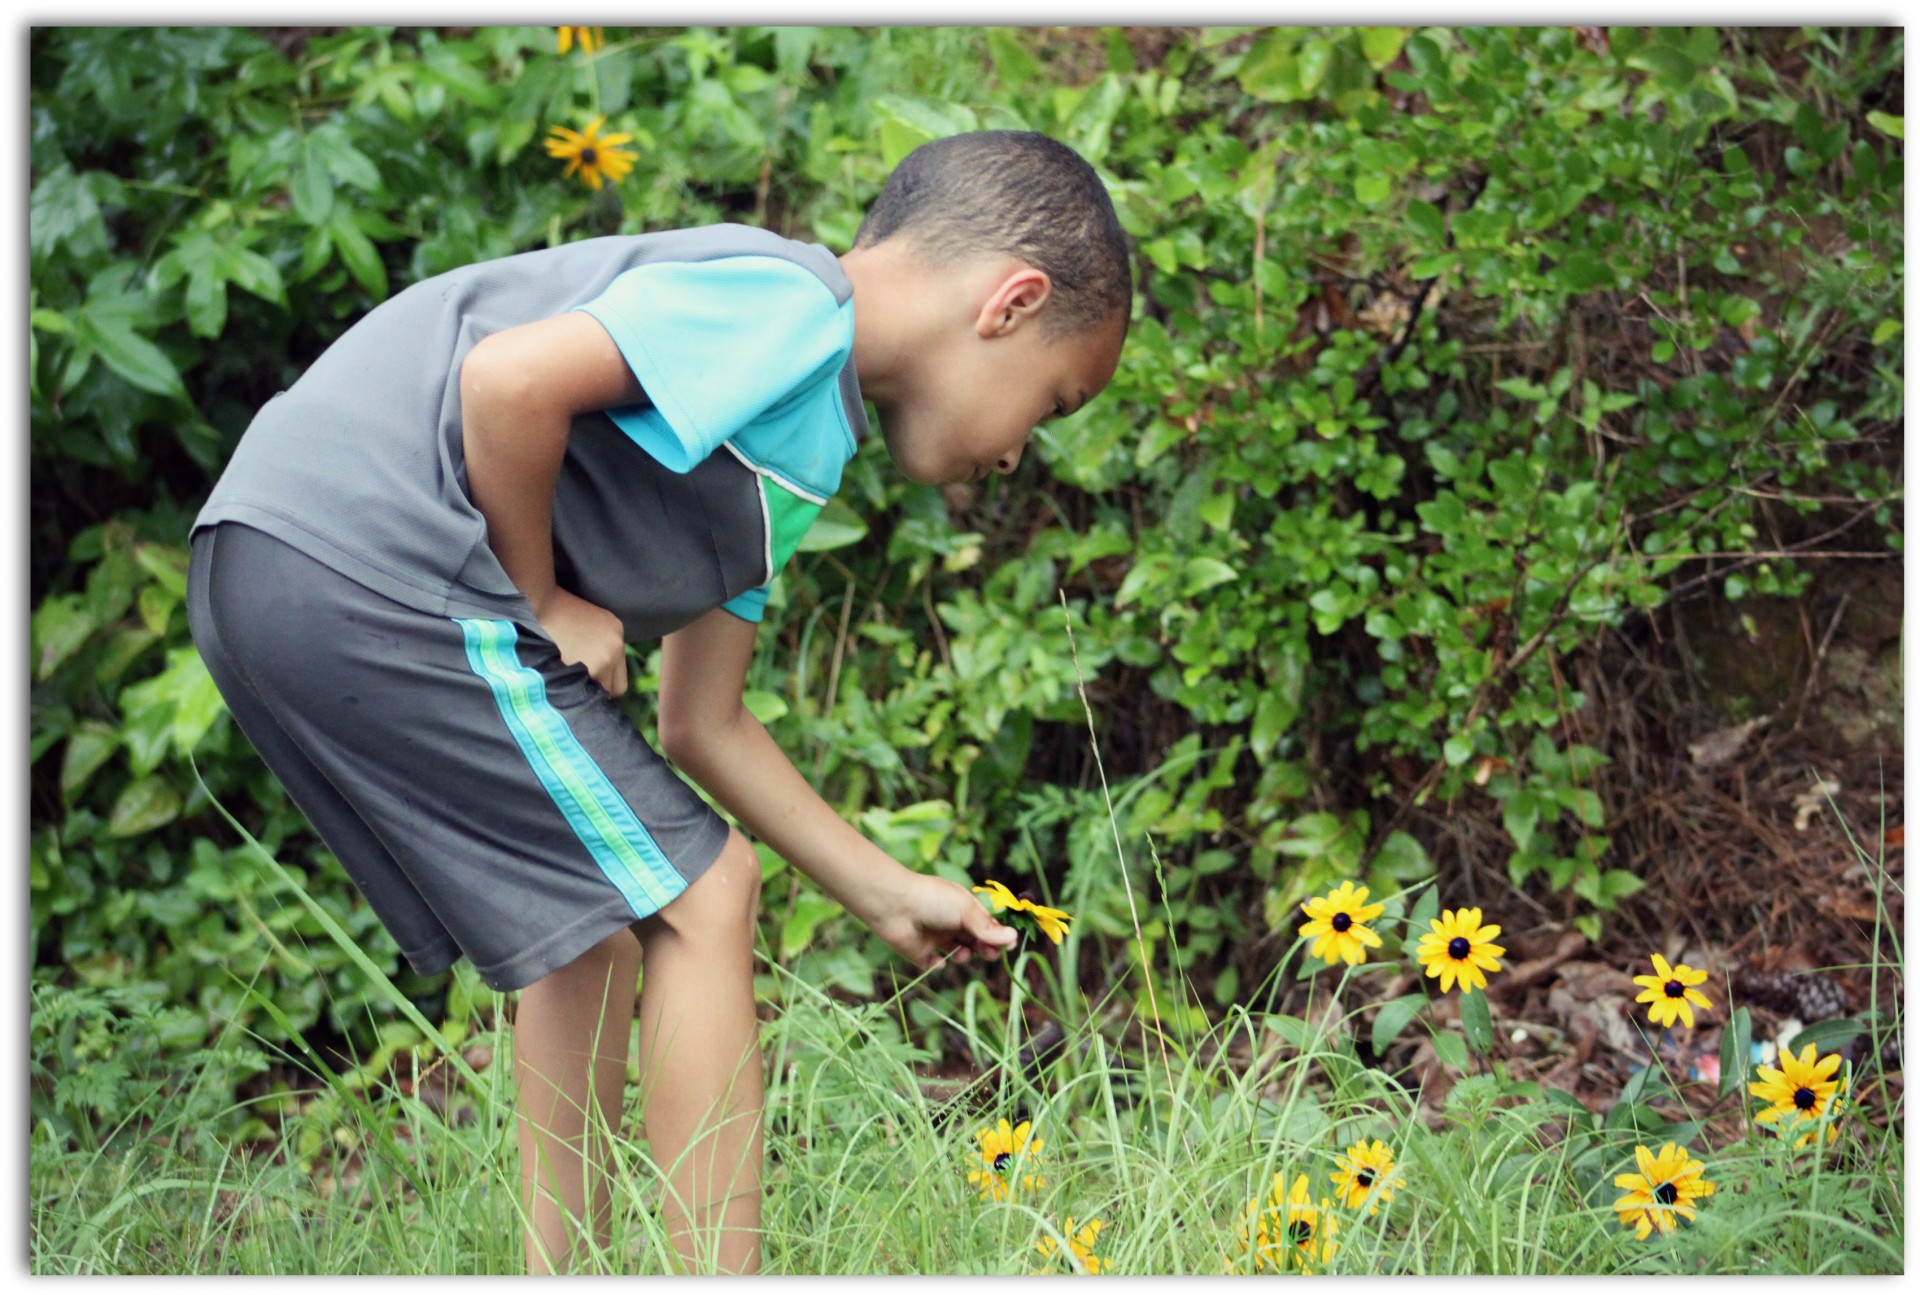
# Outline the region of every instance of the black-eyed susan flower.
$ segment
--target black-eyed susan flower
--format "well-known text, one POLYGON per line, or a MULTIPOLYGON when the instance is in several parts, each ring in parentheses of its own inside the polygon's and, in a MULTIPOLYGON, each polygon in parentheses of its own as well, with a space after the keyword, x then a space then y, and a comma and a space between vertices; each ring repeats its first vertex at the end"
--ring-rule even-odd
POLYGON ((986 895, 996 914, 1008 914, 1002 920, 1019 929, 1036 930, 1045 935, 1057 946, 1067 933, 1067 924, 1073 920, 1065 911, 1037 904, 1024 897, 1013 894, 1004 884, 990 879, 983 885, 971 887, 974 891, 986 895))
POLYGON ((968 1182, 977 1188, 981 1200, 1003 1201, 1015 1195, 1015 1168, 1019 1166, 1018 1188, 1029 1191, 1045 1185, 1047 1180, 1036 1171, 1044 1141, 1031 1136, 1031 1121, 1023 1121, 1016 1127, 1003 1117, 996 1127, 982 1129, 975 1133, 982 1168, 968 1173, 968 1182))
MULTIPOLYGON (((1778 1125, 1783 1133, 1792 1133, 1798 1127, 1837 1114, 1841 1105, 1839 1094, 1844 1090, 1844 1079, 1837 1075, 1842 1059, 1837 1053, 1817 1058, 1816 1046, 1810 1042, 1797 1057, 1790 1049, 1781 1048, 1779 1067, 1758 1066, 1759 1081, 1749 1085, 1749 1092, 1770 1104, 1754 1117, 1761 1123, 1778 1125)), ((1795 1139, 1794 1147, 1805 1146, 1813 1137, 1812 1130, 1795 1139)), ((1838 1135, 1837 1125, 1828 1124, 1827 1141, 1832 1142, 1838 1135)))
POLYGON ((591 54, 605 44, 604 29, 597 26, 557 26, 556 31, 558 54, 565 55, 577 42, 583 54, 591 54))
POLYGON ((1364 1203, 1369 1214, 1377 1214, 1379 1205, 1391 1201, 1395 1189, 1403 1185, 1402 1177, 1395 1167, 1393 1152, 1385 1143, 1377 1140, 1356 1143, 1334 1159, 1341 1168, 1333 1176, 1337 1199, 1348 1208, 1356 1209, 1364 1203))
POLYGON ((1634 983, 1644 988, 1635 1001, 1649 1004, 1649 1018, 1657 1025, 1668 1028, 1676 1018, 1683 1020, 1688 1029, 1694 1026, 1693 1005, 1709 1010, 1714 1004, 1695 987, 1706 982, 1709 973, 1682 964, 1670 966, 1662 955, 1655 953, 1651 955, 1655 974, 1633 977, 1634 983))
POLYGON ((1240 1235, 1251 1271, 1285 1272, 1291 1267, 1304 1272, 1313 1272, 1312 1265, 1329 1261, 1338 1248, 1334 1238, 1339 1225, 1327 1199, 1310 1200, 1308 1178, 1303 1174, 1297 1175, 1289 1189, 1284 1172, 1274 1175, 1272 1187, 1264 1203, 1257 1197, 1248 1204, 1240 1235))
POLYGON ((1713 1183, 1703 1178, 1705 1163, 1694 1160, 1686 1149, 1669 1142, 1655 1155, 1646 1145, 1636 1146, 1635 1156, 1639 1172, 1618 1175, 1614 1182, 1628 1193, 1617 1200, 1614 1206, 1622 1225, 1634 1227, 1637 1239, 1644 1240, 1653 1232, 1668 1233, 1675 1229, 1677 1215, 1691 1222, 1696 1218, 1695 1201, 1716 1191, 1713 1183))
POLYGON ((630 133, 599 135, 599 128, 606 118, 600 116, 593 119, 583 130, 577 132, 562 126, 554 126, 545 144, 550 157, 568 159, 562 178, 572 178, 577 172, 583 183, 593 190, 600 189, 603 178, 617 184, 633 169, 635 155, 618 146, 633 139, 630 133))
POLYGON ((1328 962, 1342 961, 1351 966, 1365 961, 1367 947, 1379 947, 1383 941, 1365 924, 1384 912, 1384 904, 1367 905, 1368 887, 1355 887, 1349 879, 1325 896, 1312 898, 1300 907, 1311 920, 1297 928, 1299 936, 1313 939, 1310 955, 1328 962))
POLYGON ((1497 957, 1506 950, 1490 941, 1503 929, 1496 925, 1481 925, 1482 917, 1479 907, 1445 911, 1431 922, 1431 932, 1422 936, 1417 947, 1417 957, 1425 966, 1426 975, 1440 978, 1442 992, 1448 992, 1457 978, 1463 994, 1486 985, 1485 972, 1502 969, 1497 957))
MULTIPOLYGON (((1076 1231, 1075 1219, 1069 1215, 1062 1230, 1066 1240, 1066 1249, 1081 1270, 1090 1275, 1097 1275, 1110 1269, 1110 1264, 1094 1253, 1097 1237, 1104 1223, 1099 1219, 1091 1219, 1076 1231)), ((1036 1246, 1044 1258, 1053 1259, 1061 1250, 1051 1234, 1039 1238, 1036 1246)))

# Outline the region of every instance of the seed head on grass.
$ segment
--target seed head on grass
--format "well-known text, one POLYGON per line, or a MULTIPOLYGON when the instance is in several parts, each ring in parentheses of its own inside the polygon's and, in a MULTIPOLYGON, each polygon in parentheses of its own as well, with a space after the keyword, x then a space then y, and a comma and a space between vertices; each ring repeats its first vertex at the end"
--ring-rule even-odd
POLYGON ((1031 1137, 1031 1121, 1023 1121, 1015 1128, 1003 1117, 996 1127, 982 1129, 975 1133, 982 1168, 968 1173, 968 1181, 978 1189, 981 1200, 1006 1201, 1015 1195, 1015 1167, 1018 1163, 1026 1172, 1018 1174, 1018 1187, 1025 1192, 1045 1186, 1047 1180, 1036 1170, 1044 1143, 1042 1139, 1031 1137))
POLYGON ((1297 928, 1299 936, 1313 939, 1310 955, 1328 962, 1342 961, 1351 966, 1365 962, 1367 947, 1379 947, 1383 941, 1366 924, 1384 912, 1384 904, 1367 905, 1368 887, 1355 887, 1349 879, 1326 895, 1313 898, 1300 906, 1311 920, 1297 928))
POLYGON ((1059 945, 1067 932, 1067 924, 1074 919, 1065 911, 1037 904, 1013 893, 1003 884, 989 879, 984 885, 972 887, 973 891, 987 895, 995 913, 1007 924, 1030 934, 1036 932, 1046 935, 1054 944, 1059 945))
MULTIPOLYGON (((1749 1084, 1749 1092, 1770 1104, 1755 1116, 1756 1122, 1780 1126, 1784 1134, 1837 1113, 1841 1105, 1839 1094, 1844 1090, 1844 1079, 1836 1075, 1842 1061, 1838 1053, 1817 1057, 1816 1046, 1809 1042, 1798 1056, 1783 1047, 1780 1067, 1758 1066, 1759 1082, 1749 1084)), ((1815 1133, 1808 1130, 1794 1141, 1795 1149, 1811 1141, 1815 1133)), ((1838 1137, 1838 1125, 1828 1124, 1826 1140, 1831 1143, 1838 1137)))
POLYGON ((1663 1146, 1657 1156, 1645 1145, 1636 1146, 1635 1155, 1639 1172, 1617 1175, 1615 1184, 1628 1192, 1613 1205, 1623 1226, 1634 1227, 1637 1239, 1646 1240, 1654 1231, 1666 1235, 1677 1227, 1676 1216, 1691 1222, 1696 1218, 1695 1201, 1715 1192, 1715 1184, 1703 1178, 1705 1163, 1692 1159, 1688 1150, 1670 1142, 1663 1146))
POLYGON ((1312 1265, 1327 1263, 1339 1247, 1333 1239, 1339 1225, 1327 1199, 1310 1200, 1307 1175, 1297 1175, 1289 1189, 1284 1172, 1276 1174, 1264 1205, 1258 1196, 1248 1204, 1240 1236, 1249 1269, 1253 1272, 1313 1271, 1312 1265))
POLYGON ((1655 953, 1651 955, 1655 974, 1633 977, 1634 983, 1643 987, 1643 992, 1634 1001, 1649 1004, 1648 1015, 1654 1024, 1669 1028, 1676 1018, 1683 1020, 1688 1029, 1694 1026, 1693 1006, 1711 1010, 1713 1003, 1695 987, 1706 982, 1709 973, 1680 964, 1670 966, 1662 955, 1655 953))
MULTIPOLYGON (((1067 1250, 1085 1273, 1095 1275, 1111 1271, 1110 1264, 1094 1253, 1098 1233, 1104 1225, 1101 1219, 1091 1219, 1076 1232, 1074 1218, 1068 1215, 1062 1230, 1067 1242, 1067 1250)), ((1051 1235, 1041 1237, 1035 1246, 1044 1257, 1051 1260, 1060 1252, 1060 1248, 1051 1235)))
POLYGON ((1346 1208, 1356 1209, 1365 1203, 1369 1215, 1377 1214, 1379 1205, 1390 1202, 1396 1188, 1404 1185, 1402 1176, 1395 1166, 1393 1152, 1385 1143, 1377 1140, 1356 1143, 1335 1159, 1341 1170, 1333 1175, 1337 1198, 1346 1208))
POLYGON ((1483 926, 1480 908, 1464 908, 1457 910, 1447 910, 1431 921, 1431 931, 1421 937, 1416 952, 1428 976, 1440 978, 1442 992, 1448 992, 1457 978, 1463 995, 1487 984, 1485 972, 1502 970, 1497 956, 1505 952, 1504 947, 1491 943, 1492 938, 1500 934, 1502 928, 1496 925, 1483 926))

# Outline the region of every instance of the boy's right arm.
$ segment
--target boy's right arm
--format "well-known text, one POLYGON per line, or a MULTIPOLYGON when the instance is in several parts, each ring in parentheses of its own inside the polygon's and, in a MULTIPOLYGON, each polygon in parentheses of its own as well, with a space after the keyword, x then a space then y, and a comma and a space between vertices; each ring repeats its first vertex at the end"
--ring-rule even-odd
POLYGON ((574 312, 492 334, 470 349, 460 372, 462 431, 469 493, 488 524, 488 543, 567 663, 581 663, 609 695, 620 696, 627 688, 624 631, 617 616, 556 586, 552 550, 552 501, 574 415, 643 400, 641 386, 606 330, 590 315, 574 312))

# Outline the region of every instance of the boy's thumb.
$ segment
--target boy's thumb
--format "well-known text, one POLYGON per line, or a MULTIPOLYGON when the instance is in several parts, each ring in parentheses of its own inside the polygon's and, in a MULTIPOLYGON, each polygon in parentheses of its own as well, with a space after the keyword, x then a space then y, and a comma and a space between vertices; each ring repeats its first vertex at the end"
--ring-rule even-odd
POLYGON ((986 942, 1003 946, 1011 946, 1019 936, 1011 927, 999 922, 984 909, 977 908, 968 918, 970 934, 986 942))

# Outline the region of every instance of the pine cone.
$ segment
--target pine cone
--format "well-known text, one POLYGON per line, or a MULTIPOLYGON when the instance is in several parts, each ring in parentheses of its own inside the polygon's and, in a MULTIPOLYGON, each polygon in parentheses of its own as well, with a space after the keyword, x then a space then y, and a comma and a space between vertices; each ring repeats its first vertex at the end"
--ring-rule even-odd
POLYGON ((1836 980, 1816 972, 1767 971, 1743 967, 1734 978, 1734 989, 1754 1005, 1809 1023, 1845 1015, 1850 1009, 1850 1002, 1844 987, 1836 980))

